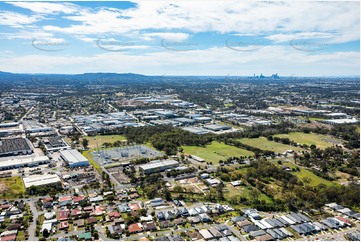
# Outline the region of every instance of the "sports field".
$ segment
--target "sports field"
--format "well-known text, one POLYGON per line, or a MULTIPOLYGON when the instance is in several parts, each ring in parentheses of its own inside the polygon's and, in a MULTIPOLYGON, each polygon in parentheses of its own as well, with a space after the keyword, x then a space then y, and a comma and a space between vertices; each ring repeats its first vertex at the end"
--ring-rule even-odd
POLYGON ((254 154, 253 152, 239 148, 214 141, 210 144, 205 146, 206 147, 192 146, 182 146, 184 153, 197 156, 204 159, 207 162, 211 162, 214 164, 218 164, 220 159, 221 160, 225 160, 230 157, 249 156, 253 156, 254 154))
POLYGON ((325 135, 317 134, 313 133, 293 132, 292 133, 286 134, 282 134, 274 135, 274 137, 284 138, 288 138, 293 141, 301 144, 312 145, 316 145, 317 148, 325 149, 325 148, 334 146, 336 144, 342 144, 342 141, 340 140, 327 135, 325 135))
POLYGON ((303 149, 301 148, 276 142, 272 141, 268 141, 267 138, 263 137, 258 137, 260 138, 255 138, 251 139, 247 138, 239 139, 236 140, 238 141, 244 144, 245 144, 258 148, 262 150, 266 150, 273 151, 277 153, 282 153, 288 151, 286 150, 302 151, 303 149))

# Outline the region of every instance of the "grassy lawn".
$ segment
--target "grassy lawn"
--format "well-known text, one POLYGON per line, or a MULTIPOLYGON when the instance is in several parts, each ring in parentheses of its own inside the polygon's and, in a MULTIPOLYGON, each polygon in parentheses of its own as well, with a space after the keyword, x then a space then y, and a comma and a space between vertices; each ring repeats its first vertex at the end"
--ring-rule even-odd
POLYGON ((332 147, 335 143, 342 143, 342 141, 340 140, 327 135, 325 135, 317 134, 313 133, 293 132, 292 133, 286 134, 281 134, 275 135, 275 137, 284 138, 288 138, 291 140, 301 144, 312 145, 312 144, 319 148, 324 149, 328 147, 332 147))
POLYGON ((309 178, 311 182, 308 184, 311 186, 316 186, 320 184, 324 184, 328 186, 331 185, 335 184, 334 182, 326 180, 316 175, 312 172, 304 168, 300 167, 300 172, 293 172, 299 179, 303 181, 304 178, 309 178))
MULTIPOLYGON (((112 143, 113 143, 116 141, 120 141, 127 140, 125 136, 121 135, 99 135, 95 136, 92 136, 84 137, 89 140, 89 143, 88 148, 92 149, 93 148, 101 147, 103 143, 107 142, 112 143)), ((82 140, 81 138, 80 141, 82 140)))
POLYGON ((92 166, 97 170, 100 175, 102 171, 102 170, 98 163, 96 163, 93 159, 93 157, 90 152, 91 152, 94 150, 92 149, 88 150, 84 151, 83 150, 82 155, 87 158, 92 166))
POLYGON ((242 143, 258 148, 262 150, 266 150, 273 151, 277 153, 282 153, 288 150, 301 151, 304 149, 297 147, 289 145, 284 145, 286 144, 279 143, 272 141, 268 141, 267 138, 263 137, 258 137, 260 138, 256 138, 250 139, 249 138, 237 139, 237 140, 242 143))
POLYGON ((309 120, 314 121, 324 120, 327 118, 318 118, 310 117, 309 120))
POLYGON ((25 193, 25 188, 21 177, 19 176, 13 176, 15 177, 1 178, 0 181, 0 189, 3 198, 15 198, 25 193))
POLYGON ((221 160, 226 160, 227 158, 237 156, 235 157, 244 156, 253 156, 254 154, 253 152, 249 151, 239 148, 214 141, 213 142, 205 147, 195 146, 182 146, 184 153, 185 153, 197 156, 206 160, 206 162, 211 162, 214 164, 218 164, 220 159, 221 160))
POLYGON ((23 230, 19 230, 16 237, 16 241, 25 241, 26 240, 25 237, 25 232, 23 230))
MULTIPOLYGON (((229 200, 230 200, 231 197, 235 195, 239 195, 248 199, 251 199, 251 196, 250 189, 253 187, 245 185, 235 187, 233 187, 230 183, 226 185, 226 190, 228 191, 224 193, 226 199, 229 200)), ((266 202, 267 203, 271 203, 273 202, 272 199, 265 194, 261 192, 260 193, 259 200, 262 200, 266 202)), ((254 189, 256 189, 255 187, 254 189)))

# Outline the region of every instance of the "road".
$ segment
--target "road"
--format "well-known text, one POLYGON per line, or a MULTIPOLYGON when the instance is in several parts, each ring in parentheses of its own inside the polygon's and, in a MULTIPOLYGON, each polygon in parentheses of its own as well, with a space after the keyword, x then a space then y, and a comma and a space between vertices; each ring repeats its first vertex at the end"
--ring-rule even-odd
POLYGON ((20 122, 24 120, 22 119, 25 119, 30 112, 40 103, 38 101, 36 104, 29 109, 19 121, 20 122))
POLYGON ((31 241, 38 241, 39 239, 39 238, 35 236, 36 226, 36 222, 39 215, 39 214, 36 208, 33 200, 31 200, 27 202, 29 205, 31 212, 33 216, 33 220, 30 224, 28 228, 29 233, 29 237, 28 240, 31 241))

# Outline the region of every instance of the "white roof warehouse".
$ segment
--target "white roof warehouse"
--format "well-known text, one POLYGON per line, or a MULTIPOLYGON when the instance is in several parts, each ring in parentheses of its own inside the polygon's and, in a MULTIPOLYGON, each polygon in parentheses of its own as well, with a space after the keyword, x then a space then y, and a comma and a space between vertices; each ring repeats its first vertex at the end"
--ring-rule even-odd
POLYGON ((54 174, 56 175, 40 175, 25 177, 23 179, 24 185, 26 189, 30 188, 32 186, 40 186, 57 183, 60 183, 61 181, 58 175, 54 174))
POLYGON ((142 165, 139 166, 139 169, 143 171, 144 174, 150 174, 152 173, 164 171, 171 168, 175 168, 179 166, 179 162, 169 159, 171 160, 167 160, 159 161, 161 160, 153 161, 152 161, 149 163, 142 165))
POLYGON ((88 166, 89 164, 89 162, 87 158, 86 158, 80 153, 76 150, 74 149, 70 149, 72 150, 68 150, 60 151, 60 154, 62 158, 71 168, 73 167, 88 166))

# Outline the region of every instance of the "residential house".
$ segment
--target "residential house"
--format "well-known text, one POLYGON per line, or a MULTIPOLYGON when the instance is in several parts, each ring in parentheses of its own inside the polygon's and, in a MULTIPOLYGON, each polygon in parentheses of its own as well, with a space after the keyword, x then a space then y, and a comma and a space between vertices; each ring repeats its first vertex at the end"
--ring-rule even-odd
POLYGON ((129 225, 128 228, 129 233, 138 233, 143 231, 142 225, 139 223, 136 223, 129 225))

